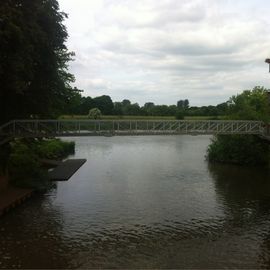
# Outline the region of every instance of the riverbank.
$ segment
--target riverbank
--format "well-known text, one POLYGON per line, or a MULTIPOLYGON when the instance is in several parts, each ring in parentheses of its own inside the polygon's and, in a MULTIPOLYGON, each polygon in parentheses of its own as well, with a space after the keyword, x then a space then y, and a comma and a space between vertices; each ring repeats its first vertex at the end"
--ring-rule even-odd
POLYGON ((1 176, 0 174, 0 193, 8 187, 8 181, 9 183, 8 178, 7 176, 2 176, 4 175, 1 176))
POLYGON ((35 191, 46 191, 51 185, 51 183, 48 171, 48 166, 44 166, 43 161, 45 159, 57 159, 61 164, 61 160, 69 155, 74 153, 75 149, 75 144, 72 142, 66 142, 58 139, 40 140, 30 139, 32 140, 16 140, 5 146, 10 151, 6 151, 7 154, 1 156, 0 188, 0 215, 21 204, 25 199, 30 197, 35 191))
POLYGON ((8 212, 12 209, 18 206, 24 202, 27 199, 31 197, 34 191, 33 189, 29 189, 14 187, 9 183, 9 178, 10 177, 1 175, 0 178, 0 216, 8 212))
POLYGON ((208 146, 207 153, 208 160, 211 162, 215 162, 227 164, 243 165, 260 166, 269 167, 270 163, 270 149, 269 142, 255 135, 216 135, 211 141, 210 145, 208 146))
POLYGON ((0 216, 8 212, 12 209, 18 206, 24 202, 27 199, 31 197, 34 191, 33 189, 28 189, 18 188, 10 186, 7 186, 6 189, 1 190, 0 193, 0 216))

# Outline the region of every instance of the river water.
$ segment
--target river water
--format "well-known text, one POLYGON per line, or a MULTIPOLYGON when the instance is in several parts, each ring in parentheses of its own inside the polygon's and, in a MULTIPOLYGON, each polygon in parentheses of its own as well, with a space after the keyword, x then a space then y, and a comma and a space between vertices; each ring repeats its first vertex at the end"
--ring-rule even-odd
POLYGON ((24 204, 0 219, 0 268, 270 268, 270 175, 267 169, 219 165, 209 165, 205 158, 206 150, 210 140, 210 136, 184 136, 148 136, 71 138, 76 141, 76 151, 75 158, 87 158, 87 162, 68 182, 59 182, 45 194, 36 196, 24 204))

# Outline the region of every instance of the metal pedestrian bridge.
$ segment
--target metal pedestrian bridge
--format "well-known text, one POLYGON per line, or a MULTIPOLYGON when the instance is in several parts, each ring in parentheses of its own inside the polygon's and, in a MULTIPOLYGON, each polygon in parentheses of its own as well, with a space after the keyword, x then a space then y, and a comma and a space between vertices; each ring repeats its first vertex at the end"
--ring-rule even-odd
POLYGON ((264 123, 260 121, 236 120, 14 120, 0 126, 0 145, 11 139, 16 138, 60 137, 73 136, 103 136, 126 135, 165 135, 188 134, 196 135, 197 134, 245 134, 264 135, 267 133, 267 129, 264 123))

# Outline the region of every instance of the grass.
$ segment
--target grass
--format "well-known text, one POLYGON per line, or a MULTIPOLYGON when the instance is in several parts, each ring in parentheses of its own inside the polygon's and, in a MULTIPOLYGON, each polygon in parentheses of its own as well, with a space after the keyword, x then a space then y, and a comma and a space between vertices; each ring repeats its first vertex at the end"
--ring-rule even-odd
POLYGON ((220 120, 224 119, 224 116, 185 116, 184 119, 187 120, 220 120))
MULTIPOLYGON (((103 115, 102 117, 101 115, 101 120, 175 120, 177 119, 173 116, 130 116, 126 115, 122 116, 114 115, 103 115)), ((187 116, 183 119, 188 120, 204 120, 219 119, 223 119, 222 116, 187 116)), ((74 120, 85 120, 89 119, 87 115, 63 115, 59 117, 59 119, 74 120)))

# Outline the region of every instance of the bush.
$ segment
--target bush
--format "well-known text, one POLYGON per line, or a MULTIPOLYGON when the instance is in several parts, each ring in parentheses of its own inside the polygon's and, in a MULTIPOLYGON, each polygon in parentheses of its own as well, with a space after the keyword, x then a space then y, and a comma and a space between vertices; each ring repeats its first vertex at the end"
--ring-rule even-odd
POLYGON ((100 119, 101 117, 101 112, 98 108, 94 108, 90 110, 88 116, 88 118, 96 119, 100 119))
POLYGON ((209 162, 210 161, 238 164, 243 165, 267 165, 269 161, 269 145, 257 136, 253 135, 217 135, 212 141, 207 150, 209 162))
POLYGON ((65 142, 58 139, 46 140, 34 140, 17 140, 11 144, 11 152, 8 159, 8 169, 10 177, 11 184, 20 187, 28 188, 32 188, 36 190, 42 190, 48 188, 50 185, 48 174, 46 170, 41 167, 40 159, 44 158, 53 159, 60 159, 74 152, 75 146, 75 142, 65 142))
POLYGON ((68 142, 62 141, 58 139, 54 139, 50 140, 43 140, 35 144, 35 153, 41 158, 56 159, 60 159, 65 157, 70 154, 73 154, 75 150, 75 143, 73 142, 68 142))
POLYGON ((49 183, 48 173, 42 169, 38 160, 38 157, 29 146, 21 142, 16 142, 12 144, 12 151, 9 157, 8 165, 8 169, 10 177, 11 184, 20 187, 38 189, 38 190, 43 189, 47 187, 49 183))
POLYGON ((183 120, 185 115, 183 110, 177 110, 176 115, 175 113, 175 118, 178 120, 183 120))

